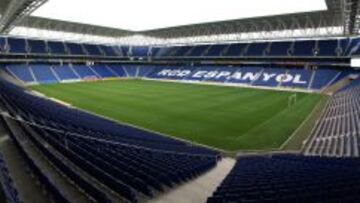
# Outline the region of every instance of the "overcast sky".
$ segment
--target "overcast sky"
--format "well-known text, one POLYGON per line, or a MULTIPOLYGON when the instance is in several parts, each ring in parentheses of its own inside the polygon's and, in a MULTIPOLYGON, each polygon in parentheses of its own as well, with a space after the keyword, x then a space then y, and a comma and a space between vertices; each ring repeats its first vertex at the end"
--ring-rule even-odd
POLYGON ((34 13, 34 15, 49 18, 98 25, 135 31, 139 31, 191 24, 244 18, 251 17, 262 16, 309 11, 327 10, 325 0, 180 0, 176 1, 172 0, 49 0, 46 4, 34 13))

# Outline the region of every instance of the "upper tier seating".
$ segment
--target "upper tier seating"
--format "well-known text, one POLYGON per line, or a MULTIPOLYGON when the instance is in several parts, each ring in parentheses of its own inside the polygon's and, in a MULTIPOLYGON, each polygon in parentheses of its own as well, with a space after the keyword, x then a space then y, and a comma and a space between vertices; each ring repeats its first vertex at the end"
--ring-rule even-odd
POLYGON ((29 49, 30 53, 33 54, 48 54, 48 50, 46 46, 46 42, 41 40, 26 40, 28 41, 29 49))
POLYGON ((143 57, 148 55, 149 48, 147 47, 134 47, 132 50, 132 56, 134 56, 143 57))
POLYGON ((272 42, 271 45, 269 53, 266 55, 271 56, 289 56, 289 52, 290 48, 293 43, 294 42, 272 42))
POLYGON ((187 56, 194 57, 196 57, 203 56, 206 50, 209 46, 210 45, 204 45, 200 46, 197 46, 194 48, 188 53, 187 52, 187 56))
POLYGON ((89 54, 87 55, 94 56, 103 56, 103 55, 98 45, 96 45, 84 44, 84 47, 86 51, 89 54))
POLYGON ((223 53, 221 54, 224 56, 230 56, 234 57, 239 56, 243 56, 244 51, 248 45, 249 44, 234 44, 230 45, 227 45, 229 46, 225 48, 223 53))
POLYGON ((68 53, 63 42, 53 42, 49 41, 48 44, 49 50, 52 55, 68 55, 68 53))
MULTIPOLYGON (((21 149, 25 146, 20 141, 26 139, 42 152, 52 164, 91 197, 100 202, 109 202, 103 194, 108 194, 109 189, 130 202, 137 202, 141 196, 152 197, 166 188, 173 187, 205 172, 215 166, 219 157, 218 152, 200 147, 192 146, 180 141, 123 125, 83 112, 57 104, 46 99, 34 96, 19 87, 4 81, 0 81, 0 107, 14 117, 22 119, 15 120, 5 117, 4 121, 8 126, 11 136, 21 149), (93 185, 89 185, 89 180, 80 175, 80 171, 87 173, 96 180, 106 186, 106 188, 93 185)), ((31 155, 25 152, 25 156, 31 159, 31 155)), ((40 171, 41 176, 49 177, 40 171)), ((62 188, 54 188, 58 191, 62 191, 62 188)))
POLYGON ((6 38, 0 37, 0 53, 5 53, 6 51, 6 38))
POLYGON ((327 56, 331 57, 340 55, 339 51, 338 42, 339 44, 338 40, 320 40, 318 43, 318 51, 317 56, 327 56))
POLYGON ((321 116, 312 131, 311 135, 303 149, 304 153, 307 155, 315 155, 343 157, 346 156, 351 157, 360 155, 359 151, 360 147, 360 79, 358 79, 334 95, 328 102, 321 116))
POLYGON ((281 202, 288 203, 332 203, 339 202, 353 203, 360 202, 360 176, 358 175, 360 171, 360 159, 333 158, 313 157, 308 157, 296 155, 284 154, 285 155, 254 156, 240 157, 231 172, 208 200, 207 203, 226 203, 230 202, 249 203, 277 203, 281 202))
POLYGON ((265 52, 267 48, 269 45, 269 43, 251 43, 248 47, 246 51, 245 53, 244 51, 244 56, 249 56, 253 57, 257 56, 260 57, 265 56, 265 52))
POLYGON ((46 41, 6 37, 6 38, 0 37, 0 52, 6 52, 8 48, 10 54, 41 54, 64 55, 84 56, 129 57, 218 57, 349 57, 353 55, 360 55, 360 38, 348 38, 323 40, 283 41, 258 42, 246 43, 220 44, 185 46, 161 47, 157 47, 135 46, 131 47, 125 46, 112 46, 89 44, 82 44, 51 41, 46 41))
POLYGON ((77 55, 81 56, 82 55, 86 55, 86 54, 81 44, 69 43, 65 43, 65 45, 69 51, 71 55, 77 55))
POLYGON ((346 47, 344 52, 343 52, 345 56, 348 56, 353 54, 353 53, 358 51, 359 49, 360 42, 360 38, 353 38, 349 40, 347 40, 348 43, 346 47))
POLYGON ((212 45, 209 49, 205 55, 206 56, 211 56, 213 57, 217 56, 221 56, 222 52, 222 50, 226 48, 229 45, 212 45))
POLYGON ((99 45, 98 47, 102 50, 105 55, 105 56, 112 57, 117 56, 117 54, 112 47, 103 45, 99 45))
POLYGON ((117 52, 119 56, 129 56, 130 47, 123 46, 119 47, 121 46, 115 46, 113 47, 116 52, 117 52))
POLYGON ((292 55, 295 56, 303 57, 304 56, 314 56, 315 42, 316 44, 316 42, 312 40, 307 40, 309 41, 295 41, 294 47, 292 51, 292 55))
MULTIPOLYGON (((176 56, 179 57, 187 55, 185 54, 188 53, 191 47, 187 46, 178 46, 180 47, 175 47, 171 48, 169 52, 168 51, 168 56, 175 56, 176 58, 176 56)), ((165 51, 168 49, 164 48, 164 52, 165 51)))
POLYGON ((26 46, 26 41, 24 39, 16 38, 8 38, 9 52, 13 54, 26 54, 28 53, 27 44, 26 46))

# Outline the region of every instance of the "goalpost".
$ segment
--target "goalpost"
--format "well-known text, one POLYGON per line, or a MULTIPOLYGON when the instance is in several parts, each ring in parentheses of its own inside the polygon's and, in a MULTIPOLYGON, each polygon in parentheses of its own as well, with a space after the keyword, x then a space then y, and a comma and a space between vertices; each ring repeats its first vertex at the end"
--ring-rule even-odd
POLYGON ((289 95, 288 102, 288 108, 290 108, 295 105, 296 105, 297 101, 297 94, 296 93, 294 94, 290 96, 289 95))

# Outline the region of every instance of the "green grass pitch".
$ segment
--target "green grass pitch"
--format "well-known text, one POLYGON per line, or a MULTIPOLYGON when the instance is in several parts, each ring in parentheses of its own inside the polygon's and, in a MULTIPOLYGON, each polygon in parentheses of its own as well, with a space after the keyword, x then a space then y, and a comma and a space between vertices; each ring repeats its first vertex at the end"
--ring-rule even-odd
POLYGON ((254 89, 216 86, 136 80, 117 80, 113 81, 104 81, 92 83, 80 83, 33 86, 32 89, 39 91, 50 97, 59 99, 79 108, 87 110, 119 121, 128 123, 165 134, 171 136, 214 147, 228 151, 245 150, 267 150, 278 149, 298 127, 309 114, 318 102, 322 96, 313 94, 297 93, 297 103, 289 108, 288 103, 289 97, 295 93, 254 89))

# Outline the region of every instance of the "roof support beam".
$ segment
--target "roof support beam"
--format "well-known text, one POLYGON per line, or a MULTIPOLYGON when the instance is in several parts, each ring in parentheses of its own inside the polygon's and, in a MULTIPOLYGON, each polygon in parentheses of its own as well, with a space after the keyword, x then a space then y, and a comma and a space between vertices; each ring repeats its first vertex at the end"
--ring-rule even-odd
POLYGON ((14 26, 23 19, 28 16, 34 11, 48 1, 49 0, 11 0, 8 4, 0 20, 0 33, 5 34, 9 33, 14 26))
POLYGON ((344 35, 348 36, 359 35, 360 25, 360 2, 357 0, 344 0, 343 10, 344 14, 344 35))

